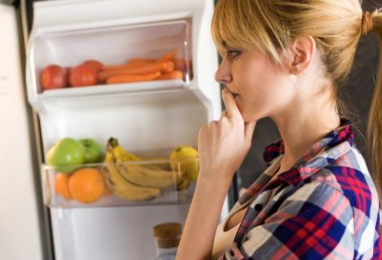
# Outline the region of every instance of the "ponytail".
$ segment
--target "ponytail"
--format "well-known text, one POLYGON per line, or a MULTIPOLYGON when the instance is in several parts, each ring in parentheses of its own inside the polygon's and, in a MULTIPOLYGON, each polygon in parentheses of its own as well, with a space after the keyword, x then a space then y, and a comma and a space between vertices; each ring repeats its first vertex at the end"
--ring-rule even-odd
POLYGON ((371 156, 372 175, 380 197, 381 202, 382 200, 382 13, 380 9, 371 14, 372 28, 376 35, 378 39, 380 48, 379 51, 379 62, 377 78, 369 115, 367 131, 369 147, 369 151, 371 156))

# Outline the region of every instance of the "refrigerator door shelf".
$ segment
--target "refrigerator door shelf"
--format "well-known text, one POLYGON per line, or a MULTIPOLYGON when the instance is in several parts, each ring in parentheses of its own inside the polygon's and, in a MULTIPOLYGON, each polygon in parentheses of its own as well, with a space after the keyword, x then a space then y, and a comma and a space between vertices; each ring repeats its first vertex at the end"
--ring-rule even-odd
POLYGON ((47 91, 45 91, 38 96, 38 101, 51 98, 66 98, 73 97, 97 95, 104 94, 127 93, 135 93, 140 92, 144 93, 150 91, 165 90, 183 88, 187 88, 188 84, 181 80, 157 80, 159 81, 148 82, 130 83, 120 84, 116 84, 112 86, 106 85, 97 85, 89 87, 74 88, 54 89, 47 91))
MULTIPOLYGON (((59 96, 78 95, 130 91, 135 91, 151 89, 165 89, 175 87, 186 87, 189 83, 192 74, 191 61, 192 50, 191 46, 191 18, 179 20, 131 25, 117 25, 112 27, 86 28, 79 28, 67 30, 51 30, 45 31, 41 29, 34 33, 29 46, 29 53, 27 63, 27 78, 29 85, 29 99, 32 104, 39 102, 40 96, 59 96), (140 83, 124 84, 109 83, 105 86, 107 78, 105 71, 116 73, 122 70, 126 73, 139 74, 145 74, 153 71, 147 71, 146 65, 163 60, 172 62, 173 69, 178 71, 183 76, 177 80, 156 80, 150 81, 145 84, 140 83), (103 67, 96 75, 98 79, 95 87, 91 86, 81 87, 71 87, 70 75, 73 68, 89 60, 96 60, 102 63, 103 67), (42 87, 40 81, 43 70, 50 65, 57 65, 64 69, 68 69, 67 83, 59 89, 47 89, 42 87), (142 65, 134 65, 133 72, 131 67, 126 69, 119 67, 136 62, 142 65), (173 56, 165 58, 171 52, 173 56), (136 66, 142 66, 137 71, 136 66)), ((162 71, 161 76, 168 75, 169 71, 162 71)))
POLYGON ((142 206, 169 205, 190 204, 193 195, 195 184, 194 180, 188 180, 187 176, 191 176, 185 171, 196 170, 198 162, 196 158, 180 161, 171 161, 166 158, 159 158, 139 161, 131 161, 120 163, 109 163, 87 164, 79 166, 69 165, 57 167, 46 165, 42 165, 42 184, 45 204, 52 208, 88 208, 142 206))

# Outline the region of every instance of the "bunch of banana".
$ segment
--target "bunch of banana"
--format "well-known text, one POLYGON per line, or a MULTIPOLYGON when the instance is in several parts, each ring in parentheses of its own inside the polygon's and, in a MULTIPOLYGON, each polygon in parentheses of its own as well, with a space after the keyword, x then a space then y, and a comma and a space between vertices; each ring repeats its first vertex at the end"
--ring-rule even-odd
MULTIPOLYGON (((138 156, 128 151, 123 149, 119 144, 118 139, 112 137, 108 140, 108 144, 121 150, 122 157, 123 157, 121 161, 136 161, 141 163, 145 161, 146 161, 146 159, 138 156)), ((150 162, 150 163, 145 165, 145 167, 153 169, 164 169, 168 167, 162 163, 156 163, 150 162)), ((162 161, 164 159, 158 159, 158 161, 162 161)))
POLYGON ((116 160, 117 169, 122 176, 127 180, 132 183, 145 187, 150 187, 162 189, 175 189, 185 178, 185 173, 177 170, 165 170, 160 168, 156 166, 150 167, 150 165, 142 165, 143 159, 133 154, 126 151, 118 142, 114 137, 109 140, 109 145, 113 146, 113 154, 116 160))
POLYGON ((157 188, 148 187, 144 187, 133 184, 125 179, 120 173, 117 168, 116 159, 113 153, 113 146, 108 145, 106 153, 105 161, 103 167, 102 172, 104 176, 105 182, 109 189, 112 190, 115 195, 127 200, 136 202, 141 201, 145 201, 153 199, 160 195, 161 190, 157 188))

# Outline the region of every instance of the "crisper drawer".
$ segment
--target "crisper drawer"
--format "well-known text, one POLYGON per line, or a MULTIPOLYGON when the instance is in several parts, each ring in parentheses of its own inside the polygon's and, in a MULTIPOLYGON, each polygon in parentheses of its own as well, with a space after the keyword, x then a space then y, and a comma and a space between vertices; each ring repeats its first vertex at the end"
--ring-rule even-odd
POLYGON ((89 145, 86 151, 88 157, 98 158, 99 163, 82 163, 72 139, 65 139, 50 149, 47 157, 50 165, 46 164, 42 165, 42 177, 44 201, 47 206, 54 208, 65 208, 135 206, 182 204, 191 203, 198 172, 197 150, 189 146, 180 146, 172 150, 131 153, 119 145, 114 148, 109 147, 105 155, 97 156, 96 146, 89 145), (63 163, 73 161, 73 164, 63 163))
POLYGON ((30 53, 28 61, 28 70, 32 87, 31 99, 53 96, 57 97, 79 95, 152 90, 187 87, 192 76, 191 19, 185 19, 151 23, 145 23, 130 25, 108 26, 97 28, 76 29, 54 28, 37 31, 33 42, 30 46, 30 53))

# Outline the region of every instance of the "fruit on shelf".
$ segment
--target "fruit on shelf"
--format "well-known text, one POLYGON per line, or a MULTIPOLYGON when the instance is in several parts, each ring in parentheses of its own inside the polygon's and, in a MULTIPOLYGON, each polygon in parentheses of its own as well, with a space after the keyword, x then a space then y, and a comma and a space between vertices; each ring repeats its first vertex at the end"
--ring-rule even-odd
POLYGON ((63 88, 67 87, 68 84, 67 79, 67 69, 54 64, 48 66, 43 69, 40 75, 40 82, 42 90, 60 89, 63 88))
POLYGON ((131 154, 124 150, 122 146, 118 144, 118 141, 114 138, 109 139, 109 145, 113 147, 112 151, 114 156, 116 160, 116 164, 119 172, 124 178, 130 182, 141 186, 148 187, 152 187, 156 188, 165 189, 171 188, 175 189, 177 184, 181 182, 185 179, 185 174, 180 171, 176 170, 166 170, 158 168, 147 167, 141 164, 142 162, 138 163, 130 158, 138 158, 135 155, 131 156, 131 154))
POLYGON ((85 150, 85 162, 83 163, 98 163, 102 161, 102 157, 103 153, 102 149, 100 145, 96 140, 89 138, 82 138, 84 139, 80 139, 79 141, 83 146, 85 150))
POLYGON ((184 180, 177 184, 177 190, 180 191, 184 190, 188 188, 190 184, 190 182, 186 177, 184 180))
POLYGON ((108 145, 105 157, 105 161, 102 170, 103 176, 106 184, 109 189, 117 196, 123 199, 128 200, 134 202, 139 202, 151 200, 159 196, 161 192, 161 190, 157 188, 148 187, 144 187, 136 185, 130 182, 123 177, 118 170, 116 163, 116 159, 113 153, 113 147, 110 145, 108 145))
POLYGON ((91 59, 93 60, 88 60, 82 63, 82 65, 88 66, 92 68, 93 68, 93 70, 97 73, 99 72, 104 65, 99 61, 97 60, 91 59))
POLYGON ((80 167, 85 161, 85 149, 83 145, 79 142, 71 138, 62 138, 57 141, 49 150, 46 157, 48 165, 53 166, 57 171, 62 173, 69 174, 80 167))
POLYGON ((57 173, 55 176, 55 181, 54 188, 56 193, 61 196, 65 199, 67 200, 71 200, 72 198, 72 196, 69 190, 69 184, 68 186, 70 175, 61 173, 57 173))
POLYGON ((83 87, 96 85, 98 81, 97 77, 97 73, 92 67, 85 65, 78 65, 78 66, 71 68, 69 74, 69 83, 71 87, 83 87))
POLYGON ((102 176, 100 170, 93 168, 82 168, 77 170, 70 176, 68 184, 69 189, 70 193, 74 199, 81 203, 86 204, 93 203, 99 200, 103 195, 105 191, 105 184, 102 176))
POLYGON ((192 146, 182 145, 177 147, 172 151, 170 155, 171 167, 173 170, 177 170, 184 171, 186 175, 186 178, 190 181, 196 181, 198 176, 199 169, 198 158, 198 151, 194 148, 192 146))
POLYGON ((104 64, 100 61, 95 59, 89 59, 84 61, 78 65, 73 67, 64 68, 56 64, 51 64, 44 68, 40 74, 40 79, 41 91, 53 89, 57 89, 69 87, 82 87, 93 86, 99 84, 114 84, 166 80, 186 80, 186 78, 192 78, 192 65, 191 60, 183 58, 177 58, 177 50, 171 50, 159 57, 153 58, 140 58, 142 57, 133 58, 121 64, 104 64))

